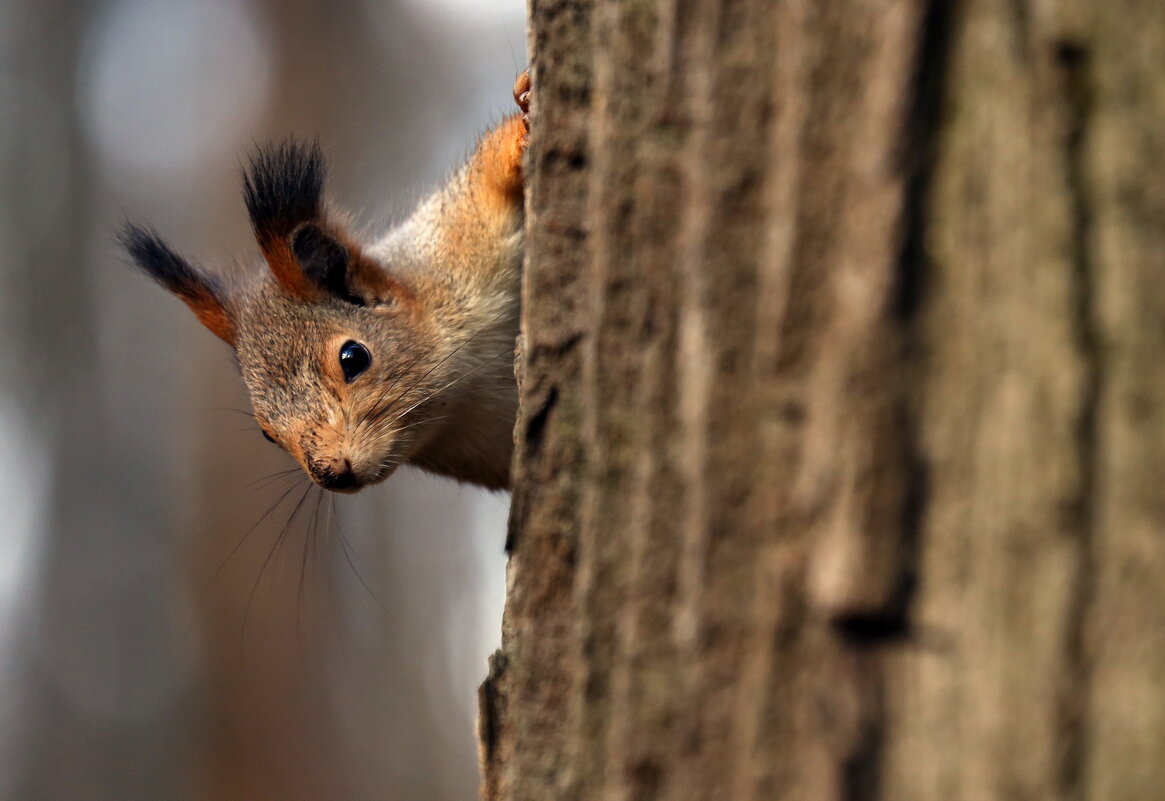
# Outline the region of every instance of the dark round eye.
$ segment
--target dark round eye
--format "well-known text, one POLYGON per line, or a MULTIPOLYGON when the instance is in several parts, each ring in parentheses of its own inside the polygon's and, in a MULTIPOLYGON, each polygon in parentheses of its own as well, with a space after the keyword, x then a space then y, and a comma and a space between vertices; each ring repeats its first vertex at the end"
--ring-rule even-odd
POLYGON ((367 348, 359 342, 349 340, 341 346, 339 356, 340 364, 346 381, 351 382, 368 368, 371 362, 371 356, 367 348))
POLYGON ((267 441, 273 444, 277 444, 276 440, 265 430, 261 429, 262 434, 267 441))

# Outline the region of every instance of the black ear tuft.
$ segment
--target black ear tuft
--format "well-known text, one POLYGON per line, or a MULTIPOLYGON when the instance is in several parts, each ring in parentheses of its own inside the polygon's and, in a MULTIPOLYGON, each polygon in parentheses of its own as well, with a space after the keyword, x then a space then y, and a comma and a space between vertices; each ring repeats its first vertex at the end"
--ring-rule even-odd
POLYGON ((300 224, 321 218, 322 212, 322 191, 326 171, 318 142, 307 144, 288 140, 277 145, 261 148, 250 160, 249 167, 244 176, 244 199, 259 244, 264 250, 276 240, 288 236, 300 224))
POLYGON ((349 253, 344 244, 313 222, 300 226, 294 233, 291 240, 292 251, 310 281, 331 294, 356 305, 364 305, 364 300, 353 294, 348 282, 349 253))
POLYGON ((171 292, 185 299, 195 294, 200 294, 207 288, 213 289, 212 282, 166 245, 155 232, 126 222, 118 237, 119 241, 139 268, 171 292))
POLYGON ((229 343, 233 343, 234 336, 233 325, 226 311, 221 290, 217 282, 197 269, 167 246, 154 231, 127 223, 119 234, 119 240, 137 266, 148 275, 187 304, 205 326, 218 336, 229 343))

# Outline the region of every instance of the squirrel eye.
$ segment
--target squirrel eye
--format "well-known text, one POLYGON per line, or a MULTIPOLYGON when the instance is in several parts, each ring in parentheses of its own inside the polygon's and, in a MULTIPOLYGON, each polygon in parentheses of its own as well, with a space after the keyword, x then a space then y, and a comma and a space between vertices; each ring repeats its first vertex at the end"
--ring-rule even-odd
POLYGON ((273 444, 278 444, 276 440, 264 429, 260 429, 262 434, 267 441, 273 444))
POLYGON ((340 364, 346 381, 351 382, 368 368, 371 362, 371 356, 366 347, 360 343, 350 340, 341 347, 339 355, 340 364))

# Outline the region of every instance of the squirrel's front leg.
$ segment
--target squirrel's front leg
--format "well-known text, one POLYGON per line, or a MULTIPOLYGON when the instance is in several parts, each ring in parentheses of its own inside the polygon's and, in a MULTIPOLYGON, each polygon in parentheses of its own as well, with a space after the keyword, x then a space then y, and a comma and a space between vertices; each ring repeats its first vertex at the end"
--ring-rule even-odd
POLYGON ((470 163, 471 181, 479 186, 488 201, 504 206, 522 203, 523 192, 522 160, 528 143, 529 127, 529 107, 532 83, 527 69, 516 80, 513 91, 515 101, 521 113, 510 116, 483 137, 470 163))
POLYGON ((417 235, 407 238, 440 243, 430 261, 442 266, 436 271, 458 276, 454 283, 463 288, 494 283, 500 279, 507 285, 517 286, 507 277, 514 275, 521 258, 516 255, 521 246, 520 235, 524 221, 523 158, 528 142, 531 87, 529 73, 524 71, 515 82, 514 97, 520 112, 506 118, 482 136, 468 162, 452 181, 421 207, 409 228, 428 226, 435 236, 417 235))

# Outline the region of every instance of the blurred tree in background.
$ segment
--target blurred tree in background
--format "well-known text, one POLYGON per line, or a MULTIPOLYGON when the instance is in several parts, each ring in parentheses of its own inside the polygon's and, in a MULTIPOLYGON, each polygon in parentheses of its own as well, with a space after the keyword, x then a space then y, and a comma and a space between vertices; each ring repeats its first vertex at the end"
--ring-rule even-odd
POLYGON ((523 3, 223 0, 0 1, 0 377, 0 678, 0 799, 85 801, 147 799, 466 799, 476 792, 473 692, 496 640, 502 589, 505 496, 480 493, 404 471, 386 486, 335 503, 310 491, 290 461, 265 443, 245 413, 249 407, 231 357, 182 307, 126 266, 112 236, 125 216, 153 225, 180 249, 217 270, 258 264, 239 192, 240 162, 257 142, 318 135, 332 168, 330 189, 373 232, 410 207, 469 151, 476 135, 513 106, 508 90, 523 61, 523 3), (284 525, 302 497, 297 520, 284 525))
POLYGON ((483 695, 487 798, 496 799, 896 799, 1161 799, 1165 786, 1165 187, 1156 170, 1165 152, 1165 3, 740 0, 532 0, 535 93, 517 460, 504 645, 483 695))

